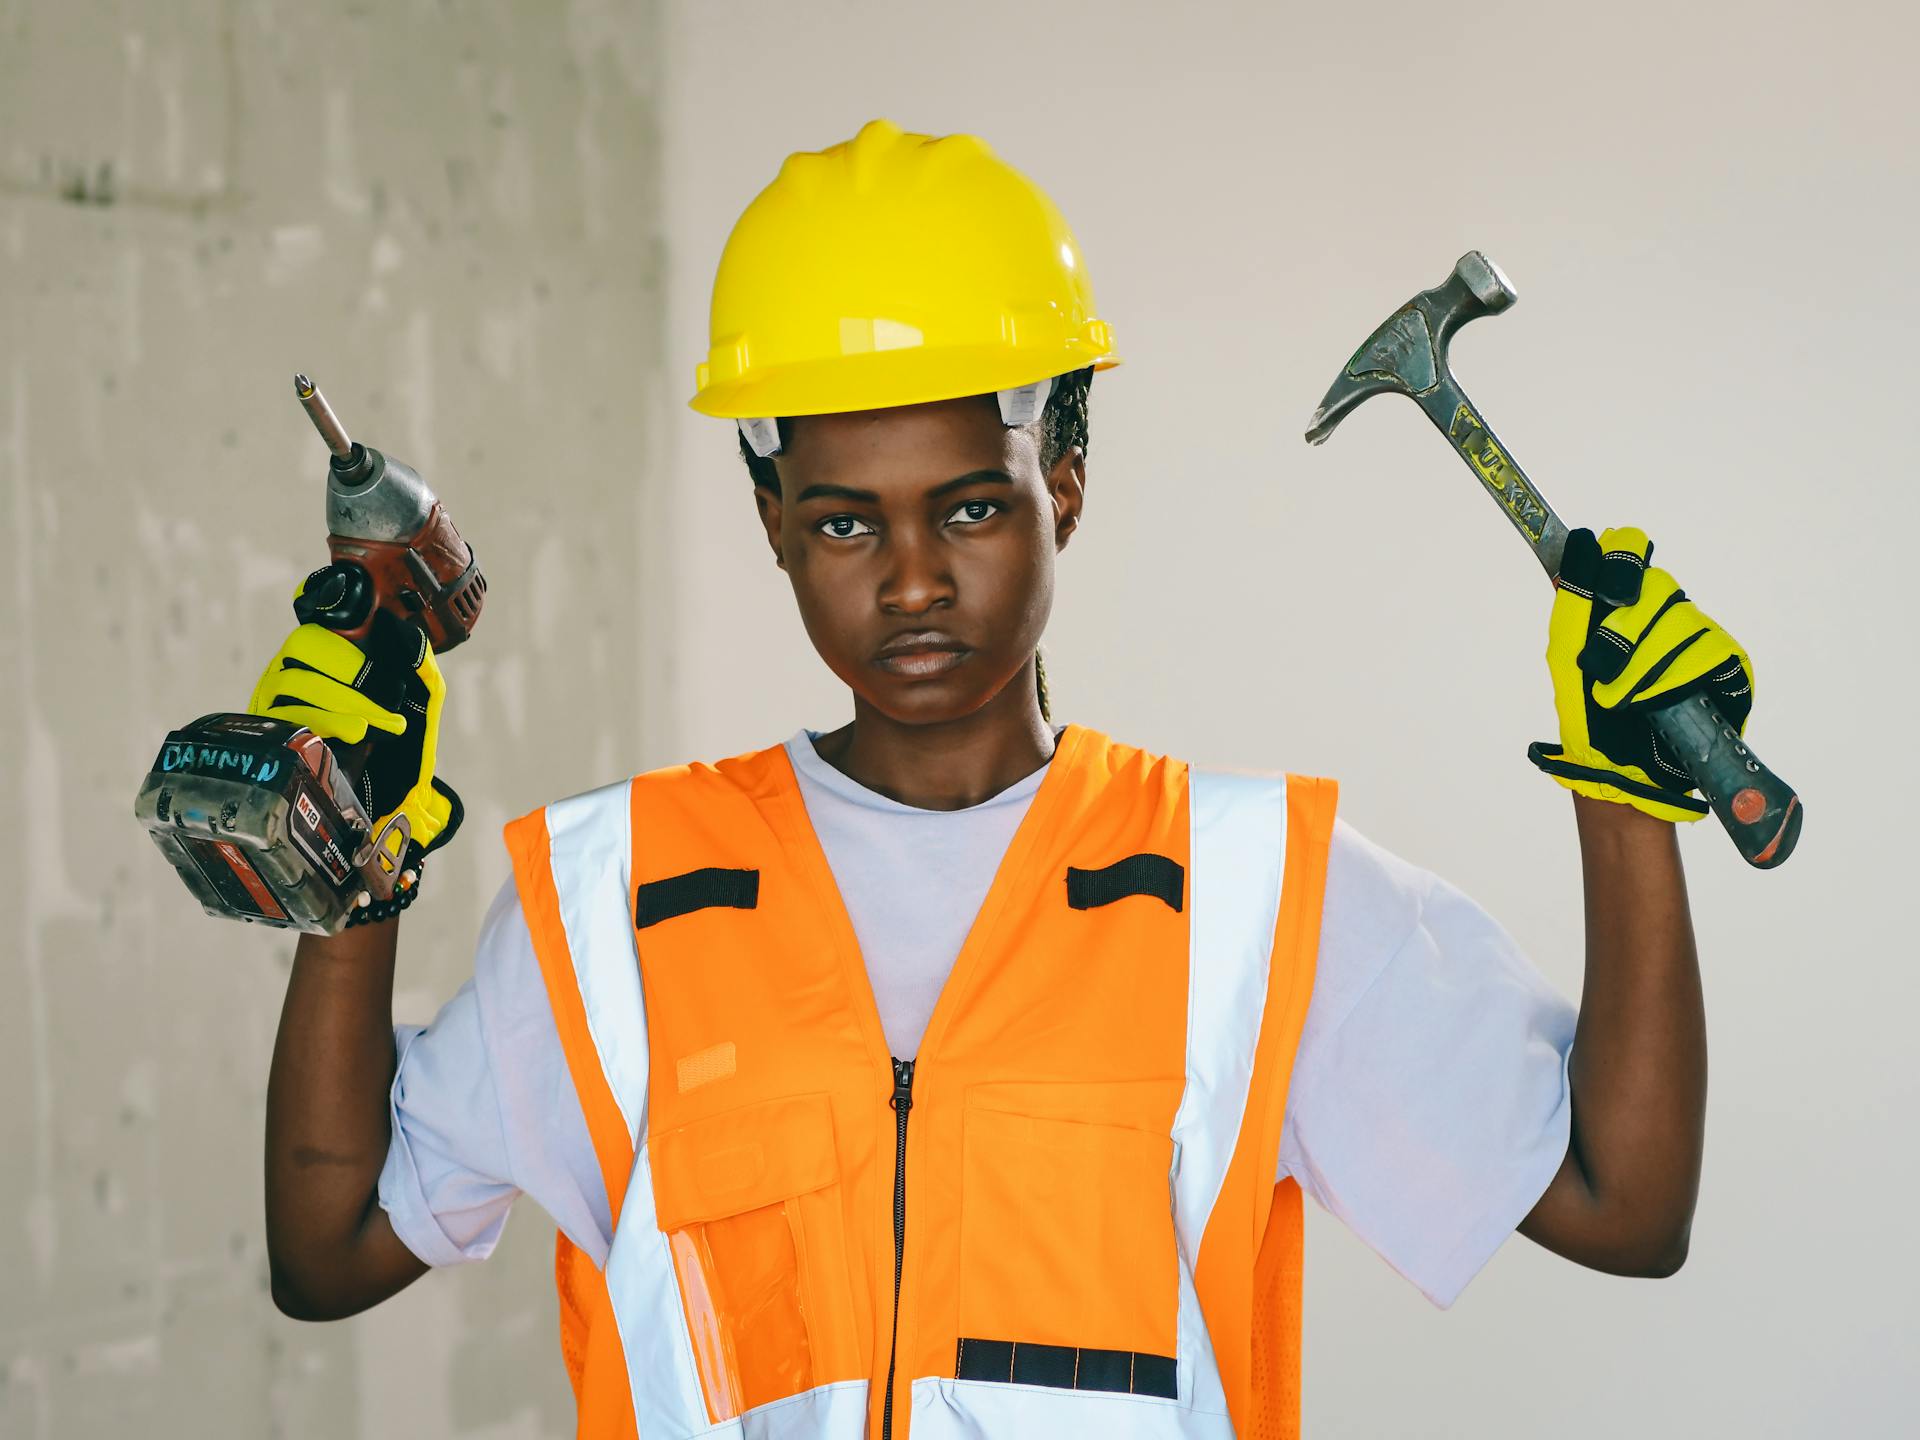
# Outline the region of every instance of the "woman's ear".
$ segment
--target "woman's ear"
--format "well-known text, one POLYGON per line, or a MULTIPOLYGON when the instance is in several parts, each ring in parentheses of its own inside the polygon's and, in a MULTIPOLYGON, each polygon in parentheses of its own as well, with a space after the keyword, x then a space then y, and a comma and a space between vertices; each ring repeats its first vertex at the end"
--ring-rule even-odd
POLYGON ((1078 528, 1084 501, 1086 483, 1085 452, 1080 446, 1068 446, 1047 475, 1047 485, 1054 509, 1056 551, 1063 549, 1074 531, 1078 528))
POLYGON ((755 502, 770 548, 775 556, 777 567, 785 571, 782 531, 783 503, 779 493, 767 487, 756 485, 754 489, 755 502))

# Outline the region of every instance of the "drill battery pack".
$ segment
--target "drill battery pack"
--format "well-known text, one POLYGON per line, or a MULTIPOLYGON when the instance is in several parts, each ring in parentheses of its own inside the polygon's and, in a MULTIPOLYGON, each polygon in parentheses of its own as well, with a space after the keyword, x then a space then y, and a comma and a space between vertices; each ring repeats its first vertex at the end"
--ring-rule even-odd
POLYGON ((245 713, 215 713, 169 733, 136 798, 135 814, 208 913, 315 934, 337 934, 361 891, 383 900, 392 893, 394 877, 373 860, 372 822, 330 746, 315 732, 285 721, 245 713))

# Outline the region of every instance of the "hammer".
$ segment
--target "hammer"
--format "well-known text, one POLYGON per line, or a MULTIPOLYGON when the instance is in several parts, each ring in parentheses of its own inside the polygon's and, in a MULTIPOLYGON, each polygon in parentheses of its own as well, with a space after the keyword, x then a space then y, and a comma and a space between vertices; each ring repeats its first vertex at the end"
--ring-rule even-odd
MULTIPOLYGON (((1550 578, 1557 582, 1568 530, 1483 419, 1449 371, 1448 348, 1452 334, 1466 322, 1508 309, 1518 297, 1503 273, 1479 251, 1469 251, 1441 285, 1419 293, 1382 323, 1353 355, 1313 415, 1305 439, 1320 445, 1352 410, 1377 393, 1406 394, 1422 408, 1530 546, 1550 578)), ((1796 793, 1760 761, 1704 693, 1645 713, 1664 748, 1678 757, 1745 859, 1760 869, 1782 864, 1795 846, 1805 812, 1796 793)), ((1601 596, 1616 604, 1625 597, 1601 596)))

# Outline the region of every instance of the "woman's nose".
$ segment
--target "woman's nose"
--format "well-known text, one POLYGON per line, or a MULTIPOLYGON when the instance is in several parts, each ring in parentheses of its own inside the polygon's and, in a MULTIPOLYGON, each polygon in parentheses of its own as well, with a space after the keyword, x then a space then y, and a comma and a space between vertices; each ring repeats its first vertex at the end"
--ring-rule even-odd
POLYGON ((890 549, 891 562, 881 587, 878 600, 884 610, 910 615, 920 614, 943 604, 951 604, 955 589, 952 574, 942 547, 921 537, 905 536, 897 539, 890 549))

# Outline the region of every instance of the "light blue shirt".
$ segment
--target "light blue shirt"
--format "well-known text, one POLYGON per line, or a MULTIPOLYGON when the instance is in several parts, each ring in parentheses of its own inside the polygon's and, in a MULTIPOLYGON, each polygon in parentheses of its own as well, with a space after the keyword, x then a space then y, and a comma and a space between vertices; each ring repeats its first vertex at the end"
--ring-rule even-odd
MULTIPOLYGON (((1438 1305, 1449 1305, 1543 1194, 1565 1155, 1571 1125, 1566 1067, 1576 1014, 1519 951, 1509 934, 1462 892, 1335 821, 1314 989, 1290 1081, 1278 1167, 1438 1305)), ((516 1195, 530 1194, 579 1248, 603 1264, 612 1237, 603 1185, 513 883, 506 881, 482 924, 473 974, 428 1027, 398 1026, 399 1067, 392 1089, 392 1139, 378 1194, 400 1239, 424 1261, 437 1266, 484 1258, 494 1247, 516 1195)), ((917 810, 865 789, 821 759, 805 729, 786 742, 801 792, 860 943, 889 1045, 904 1059, 915 1052, 942 985, 1045 768, 976 806, 954 811, 917 810)))

